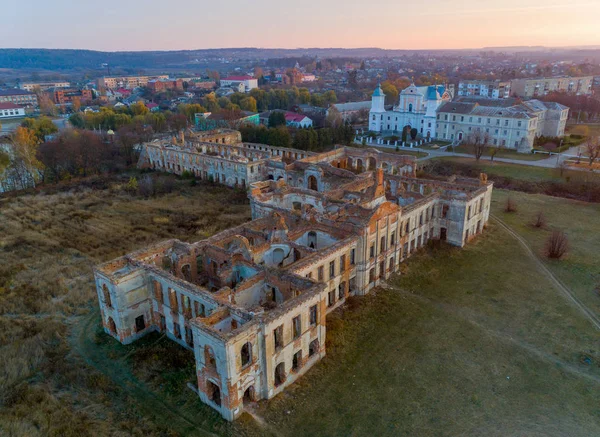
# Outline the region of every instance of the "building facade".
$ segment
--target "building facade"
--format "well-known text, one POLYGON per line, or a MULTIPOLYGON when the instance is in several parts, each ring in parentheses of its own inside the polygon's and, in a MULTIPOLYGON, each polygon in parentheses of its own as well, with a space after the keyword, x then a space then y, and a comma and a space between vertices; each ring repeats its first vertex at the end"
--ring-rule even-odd
POLYGON ((98 88, 108 88, 114 90, 120 88, 130 89, 147 86, 149 81, 154 80, 169 80, 169 75, 157 75, 155 76, 107 76, 99 78, 96 80, 98 88))
POLYGON ((19 82, 19 89, 28 91, 32 92, 38 89, 41 91, 46 91, 52 88, 70 88, 71 86, 70 82, 66 81, 46 81, 42 82, 19 82))
POLYGON ((12 118, 19 117, 25 117, 25 111, 23 107, 12 103, 0 103, 0 119, 12 118))
POLYGON ((79 99, 81 104, 87 104, 93 101, 94 98, 92 90, 86 89, 67 89, 59 88, 52 91, 52 98, 55 104, 63 105, 66 104, 72 104, 74 99, 79 99))
MULTIPOLYGON (((272 157, 259 156, 267 178, 251 184, 249 191, 253 220, 196 243, 168 240, 98 266, 93 271, 104 331, 126 345, 151 332, 160 332, 194 353, 197 373, 197 391, 201 400, 216 410, 228 421, 237 418, 249 403, 274 397, 299 378, 326 354, 327 314, 345 303, 349 296, 367 294, 399 269, 400 264, 432 239, 444 240, 461 247, 482 232, 488 220, 492 187, 484 175, 477 179, 424 180, 415 177, 416 162, 415 157, 384 153, 374 149, 337 148, 331 152, 294 157, 299 152, 287 150, 286 160, 270 146, 254 145, 272 157)), ((216 132, 214 146, 234 148, 232 135, 216 132)))
POLYGON ((515 104, 511 106, 495 106, 496 103, 478 99, 471 101, 462 101, 448 102, 439 108, 436 118, 438 138, 445 140, 470 143, 477 143, 517 150, 525 154, 532 150, 535 138, 541 135, 555 137, 564 136, 565 129, 569 108, 557 103, 531 100, 515 104))
POLYGON ((532 98, 541 97, 553 92, 563 92, 576 95, 593 95, 593 89, 592 91, 594 76, 585 76, 581 77, 566 77, 544 78, 522 79, 515 79, 511 81, 511 92, 513 96, 527 98, 532 98))
POLYGON ((38 107, 38 102, 37 95, 32 92, 24 90, 12 89, 6 90, 0 90, 0 103, 11 103, 25 107, 38 107))
POLYGON ((497 80, 493 81, 485 80, 461 80, 458 85, 457 96, 478 96, 490 98, 507 98, 511 96, 511 85, 510 81, 503 81, 497 80))
POLYGON ((220 87, 237 87, 240 85, 244 85, 244 91, 248 92, 253 89, 258 88, 258 80, 250 76, 231 76, 224 78, 220 79, 220 87))
POLYGON ((400 92, 398 103, 390 109, 385 108, 385 96, 379 84, 372 96, 372 101, 369 119, 369 130, 383 133, 401 135, 404 130, 416 129, 419 135, 425 138, 436 138, 436 114, 439 107, 446 102, 450 101, 452 97, 444 86, 426 86, 418 87, 413 84, 400 92))
POLYGON ((185 82, 181 79, 154 79, 149 81, 146 86, 152 91, 155 92, 160 92, 173 89, 178 90, 184 90, 183 83, 185 82))

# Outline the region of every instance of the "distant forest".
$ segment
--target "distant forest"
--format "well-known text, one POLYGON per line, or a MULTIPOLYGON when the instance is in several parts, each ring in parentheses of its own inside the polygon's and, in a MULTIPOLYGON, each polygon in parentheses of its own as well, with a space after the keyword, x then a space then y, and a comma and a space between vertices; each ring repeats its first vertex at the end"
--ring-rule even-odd
MULTIPOLYGON (((205 62, 217 62, 221 57, 240 61, 268 60, 267 65, 271 67, 282 67, 293 66, 296 60, 302 60, 320 58, 339 58, 340 64, 345 60, 353 60, 364 58, 378 58, 425 54, 433 55, 460 56, 482 52, 484 49, 465 50, 388 50, 376 48, 357 48, 353 49, 331 48, 268 49, 254 48, 229 48, 171 51, 107 52, 88 50, 60 49, 28 49, 10 48, 0 50, 0 68, 11 69, 39 69, 57 71, 65 71, 99 69, 106 63, 112 68, 117 68, 134 73, 141 69, 158 69, 170 67, 190 67, 205 62)), ((527 48, 506 48, 501 50, 506 53, 515 53, 534 58, 559 58, 568 53, 573 59, 600 59, 600 51, 596 48, 575 49, 559 49, 527 48)), ((491 51, 501 51, 498 49, 485 49, 491 51)))

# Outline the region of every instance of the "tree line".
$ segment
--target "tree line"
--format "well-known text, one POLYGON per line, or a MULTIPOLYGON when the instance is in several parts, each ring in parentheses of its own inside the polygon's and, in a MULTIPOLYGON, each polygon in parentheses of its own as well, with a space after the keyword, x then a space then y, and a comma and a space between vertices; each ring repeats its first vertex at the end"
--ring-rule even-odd
POLYGON ((322 151, 336 144, 341 144, 348 145, 352 143, 354 138, 354 129, 349 123, 334 127, 328 127, 320 129, 306 128, 295 129, 280 125, 273 127, 247 125, 240 128, 242 135, 242 140, 245 142, 266 144, 277 147, 293 148, 310 151, 322 151))

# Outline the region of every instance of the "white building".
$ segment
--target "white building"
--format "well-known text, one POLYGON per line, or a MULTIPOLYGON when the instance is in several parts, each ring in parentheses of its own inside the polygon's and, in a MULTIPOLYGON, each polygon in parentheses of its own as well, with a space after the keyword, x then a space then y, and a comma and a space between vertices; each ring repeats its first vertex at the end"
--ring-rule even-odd
POLYGON ((543 102, 536 100, 532 100, 511 106, 485 106, 491 101, 483 99, 478 101, 460 101, 448 102, 438 109, 437 120, 437 130, 438 138, 443 140, 485 144, 512 149, 526 153, 532 150, 535 137, 541 135, 555 137, 563 137, 569 108, 554 102, 543 102))
POLYGON ((418 87, 413 84, 400 92, 398 103, 390 110, 385 109, 385 96, 379 84, 374 93, 373 92, 369 121, 369 127, 370 131, 397 134, 401 134, 404 129, 410 130, 415 128, 423 138, 436 138, 436 111, 443 104, 451 100, 451 96, 444 86, 439 85, 418 87))
POLYGON ((67 81, 46 81, 42 82, 19 82, 19 89, 28 91, 32 92, 38 89, 41 91, 45 91, 52 88, 71 88, 71 83, 67 81))
POLYGON ((497 80, 493 81, 489 80, 460 80, 458 87, 458 96, 479 96, 491 98, 506 98, 510 97, 511 85, 509 81, 503 81, 497 80))
POLYGON ((19 117, 25 117, 25 112, 24 108, 20 106, 9 102, 4 103, 0 103, 0 119, 12 118, 19 117))
POLYGON ((337 110, 341 116, 344 121, 350 120, 354 116, 352 115, 358 114, 362 111, 368 111, 371 107, 371 101, 360 101, 358 102, 353 102, 332 104, 327 110, 325 114, 328 116, 332 109, 337 110))
POLYGON ((245 93, 253 89, 258 88, 258 79, 253 78, 249 76, 229 76, 231 77, 222 78, 220 81, 220 87, 238 87, 241 83, 244 87, 245 93))

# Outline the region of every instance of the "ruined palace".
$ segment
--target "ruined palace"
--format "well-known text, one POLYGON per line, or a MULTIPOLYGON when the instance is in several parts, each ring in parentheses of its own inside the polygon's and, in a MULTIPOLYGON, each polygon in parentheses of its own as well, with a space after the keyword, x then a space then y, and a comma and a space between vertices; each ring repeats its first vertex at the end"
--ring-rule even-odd
POLYGON ((95 267, 95 281, 105 331, 123 344, 130 343, 155 330, 194 352, 199 397, 229 421, 237 418, 248 404, 276 396, 325 356, 326 316, 352 296, 366 294, 398 270, 401 263, 434 238, 461 247, 482 232, 488 220, 492 187, 483 173, 479 179, 450 178, 442 181, 416 178, 416 158, 372 149, 341 147, 319 154, 241 142, 237 131, 216 131, 204 134, 155 141, 145 145, 139 165, 177 173, 190 172, 198 178, 248 188, 253 220, 198 242, 165 241, 95 267))

